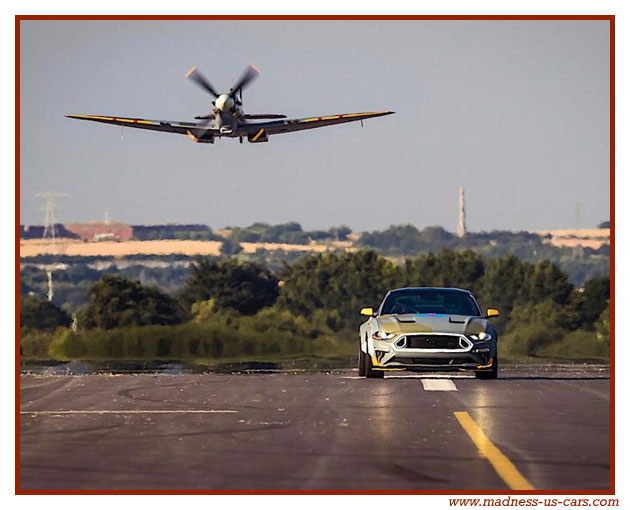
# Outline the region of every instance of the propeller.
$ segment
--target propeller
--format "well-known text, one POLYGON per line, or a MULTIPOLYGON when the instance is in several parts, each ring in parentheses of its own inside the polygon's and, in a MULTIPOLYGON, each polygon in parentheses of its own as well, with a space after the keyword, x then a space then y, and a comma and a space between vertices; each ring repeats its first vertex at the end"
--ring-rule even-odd
POLYGON ((260 74, 260 70, 256 67, 252 65, 249 65, 245 72, 238 81, 232 88, 229 93, 231 97, 235 98, 237 94, 240 90, 241 94, 242 99, 242 90, 246 87, 260 74))
POLYGON ((260 73, 260 69, 250 64, 243 74, 227 94, 219 94, 206 77, 195 67, 191 68, 184 77, 191 80, 213 96, 218 100, 211 103, 216 107, 210 115, 196 116, 196 119, 206 121, 199 124, 195 130, 197 138, 202 138, 214 123, 221 124, 222 120, 221 116, 216 114, 220 111, 233 111, 236 118, 240 111, 234 109, 234 104, 242 105, 242 92, 260 73))
POLYGON ((185 77, 193 81, 212 95, 217 99, 219 95, 211 84, 203 74, 194 67, 193 67, 186 73, 185 77))

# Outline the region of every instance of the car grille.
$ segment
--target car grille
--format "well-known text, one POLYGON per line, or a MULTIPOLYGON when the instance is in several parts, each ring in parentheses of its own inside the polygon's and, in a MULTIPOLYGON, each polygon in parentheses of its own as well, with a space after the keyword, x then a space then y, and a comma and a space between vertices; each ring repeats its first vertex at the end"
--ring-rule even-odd
POLYGON ((475 362, 469 358, 452 358, 454 359, 446 358, 411 358, 395 357, 389 361, 397 363, 401 365, 431 365, 442 366, 449 365, 454 366, 471 364, 475 362))
POLYGON ((405 348, 420 349, 461 349, 468 346, 460 343, 461 337, 458 335, 426 335, 420 334, 418 335, 406 335, 406 341, 405 348))

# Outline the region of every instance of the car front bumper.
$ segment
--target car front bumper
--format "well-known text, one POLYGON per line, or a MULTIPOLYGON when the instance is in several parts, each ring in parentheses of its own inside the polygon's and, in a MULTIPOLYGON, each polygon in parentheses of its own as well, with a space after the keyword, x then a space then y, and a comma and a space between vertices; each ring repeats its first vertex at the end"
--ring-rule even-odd
POLYGON ((392 341, 383 341, 373 340, 373 351, 370 355, 375 370, 428 370, 433 369, 448 370, 491 370, 494 356, 496 355, 496 340, 472 342, 468 341, 470 345, 461 349, 432 349, 400 348, 395 345, 396 339, 392 341))

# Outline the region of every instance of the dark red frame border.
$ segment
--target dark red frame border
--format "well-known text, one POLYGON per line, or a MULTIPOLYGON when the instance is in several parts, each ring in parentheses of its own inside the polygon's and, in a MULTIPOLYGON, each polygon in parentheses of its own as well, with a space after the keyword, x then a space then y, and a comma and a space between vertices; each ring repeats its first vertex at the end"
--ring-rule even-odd
POLYGON ((615 275, 615 39, 615 15, 438 15, 416 16, 381 15, 309 15, 305 16, 291 15, 231 15, 209 16, 169 15, 15 15, 15 22, 15 201, 15 316, 16 320, 15 329, 15 493, 19 495, 45 495, 49 494, 72 495, 104 495, 108 494, 131 495, 171 494, 175 495, 196 494, 267 494, 274 495, 297 494, 318 494, 337 495, 356 494, 447 495, 611 495, 615 494, 615 275), (610 24, 610 249, 611 304, 610 327, 611 336, 610 391, 611 398, 610 415, 610 490, 580 491, 550 491, 546 490, 520 491, 455 490, 451 491, 429 490, 418 491, 404 490, 381 491, 371 490, 320 490, 314 491, 292 490, 156 490, 21 490, 20 485, 20 332, 19 322, 20 274, 19 229, 20 219, 20 24, 21 20, 446 20, 608 20, 610 24))

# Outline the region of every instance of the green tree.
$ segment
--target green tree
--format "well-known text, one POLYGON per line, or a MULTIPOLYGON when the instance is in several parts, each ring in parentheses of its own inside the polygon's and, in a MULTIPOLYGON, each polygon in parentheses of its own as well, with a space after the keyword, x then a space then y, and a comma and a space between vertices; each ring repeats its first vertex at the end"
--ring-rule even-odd
POLYGON ((230 234, 230 240, 240 242, 259 242, 278 243, 301 244, 307 244, 309 241, 308 233, 303 232, 301 225, 295 222, 290 222, 283 224, 272 225, 258 222, 244 228, 235 227, 230 234))
POLYGON ((422 235, 413 225, 401 225, 395 226, 393 225, 384 231, 364 232, 356 244, 362 247, 376 249, 385 254, 399 254, 408 255, 419 252, 422 248, 424 240, 422 235))
POLYGON ((522 262, 516 257, 512 255, 508 255, 497 259, 491 259, 486 262, 485 270, 479 290, 479 298, 486 307, 491 307, 498 308, 506 321, 509 316, 522 291, 522 287, 528 265, 522 262))
POLYGON ((461 252, 456 252, 448 250, 442 250, 438 255, 430 254, 406 260, 405 264, 404 279, 406 286, 428 286, 464 288, 473 292, 477 292, 484 274, 485 266, 484 260, 472 251, 468 250, 461 252))
POLYGON ((348 235, 352 233, 352 230, 347 226, 343 225, 338 227, 333 227, 328 230, 331 236, 340 241, 345 241, 348 235))
POLYGON ((429 244, 434 243, 442 243, 456 239, 452 233, 447 232, 443 227, 437 226, 430 226, 424 228, 421 232, 422 239, 425 243, 429 244))
POLYGON ((66 327, 70 325, 71 320, 67 313, 56 306, 52 303, 42 299, 33 294, 20 298, 20 328, 43 330, 52 331, 59 327, 66 327))
POLYGON ((92 285, 89 291, 89 304, 80 311, 79 318, 80 327, 109 329, 123 327, 154 325, 170 325, 177 324, 183 321, 184 315, 174 299, 160 291, 155 287, 141 285, 139 282, 113 275, 104 275, 101 280, 92 285))
POLYGON ((562 305, 569 304, 573 296, 574 286, 568 282, 568 276, 550 261, 545 260, 535 264, 527 264, 519 298, 519 301, 526 303, 538 303, 547 299, 551 299, 554 303, 562 305))
POLYGON ((401 280, 400 270, 391 262, 372 251, 361 251, 354 253, 346 253, 340 254, 326 253, 303 258, 294 264, 285 268, 281 276, 283 281, 279 301, 280 306, 287 308, 296 314, 310 316, 317 312, 331 315, 323 319, 329 324, 338 328, 344 326, 356 326, 360 320, 358 313, 361 306, 376 306, 388 290, 400 284, 401 280))
POLYGON ((587 281, 584 286, 579 305, 580 314, 583 322, 586 327, 592 327, 607 306, 610 298, 610 277, 605 277, 595 278, 587 281))
POLYGON ((191 267, 190 274, 181 292, 181 298, 188 308, 194 303, 214 298, 216 309, 232 309, 240 313, 248 315, 254 314, 261 309, 274 304, 278 296, 278 279, 273 273, 260 264, 249 262, 240 262, 236 259, 212 260, 205 258, 199 258, 191 267))

